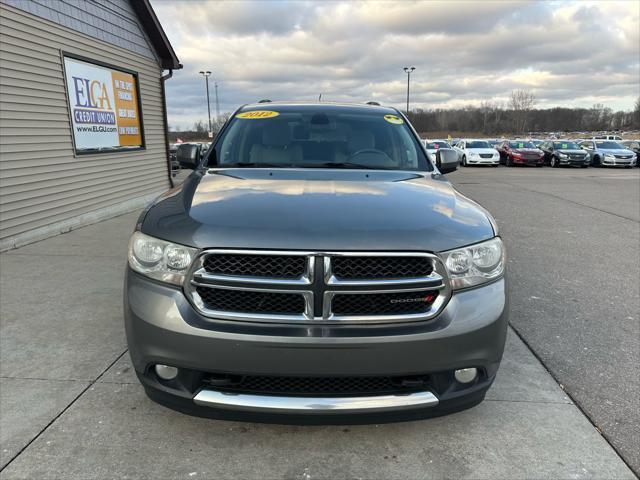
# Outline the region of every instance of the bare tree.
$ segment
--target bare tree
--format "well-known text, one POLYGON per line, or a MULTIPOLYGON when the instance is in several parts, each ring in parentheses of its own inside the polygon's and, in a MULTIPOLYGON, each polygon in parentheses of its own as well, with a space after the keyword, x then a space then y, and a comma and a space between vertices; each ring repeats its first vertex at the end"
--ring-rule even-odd
POLYGON ((514 123, 515 131, 518 132, 524 133, 529 114, 535 103, 535 95, 527 90, 519 89, 511 91, 510 105, 514 115, 514 123))

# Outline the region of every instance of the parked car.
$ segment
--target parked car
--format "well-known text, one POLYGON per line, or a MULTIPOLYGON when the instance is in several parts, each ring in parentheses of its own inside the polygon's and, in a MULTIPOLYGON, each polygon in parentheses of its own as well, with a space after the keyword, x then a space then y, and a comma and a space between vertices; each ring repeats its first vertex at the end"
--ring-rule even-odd
POLYGON ((620 142, 623 147, 634 152, 636 156, 636 166, 640 166, 640 140, 627 140, 620 142))
MULTIPOLYGON (((219 418, 283 422, 378 422, 441 415, 479 404, 495 377, 503 353, 508 317, 504 247, 490 213, 457 191, 443 175, 436 175, 406 117, 396 109, 378 106, 274 103, 242 106, 226 124, 201 162, 196 145, 179 147, 177 155, 182 167, 194 170, 181 187, 160 197, 144 211, 130 240, 124 290, 124 317, 132 364, 149 397, 181 412, 219 418), (313 131, 313 139, 300 134, 313 131)), ((457 169, 457 156, 452 149, 439 149, 443 173, 457 169)))
POLYGON ((458 153, 461 166, 478 165, 484 165, 499 166, 500 158, 498 151, 494 148, 485 140, 481 140, 463 139, 454 148, 458 153))
POLYGON ((440 156, 438 155, 438 151, 440 148, 451 149, 451 147, 447 141, 439 139, 433 140, 426 140, 426 139, 422 141, 427 151, 439 169, 441 165, 440 156))
POLYGON ((169 143, 169 157, 171 165, 172 173, 175 176, 178 171, 180 170, 180 166, 178 161, 177 160, 176 156, 177 148, 179 144, 175 143, 171 143, 170 145, 169 143))
POLYGON ((500 163, 509 167, 520 164, 521 165, 533 165, 538 167, 542 167, 544 163, 544 155, 543 151, 537 148, 532 142, 525 140, 509 140, 503 142, 498 148, 500 156, 500 163))
POLYGON ((554 167, 559 167, 563 165, 574 166, 579 166, 586 169, 590 164, 590 158, 588 152, 575 143, 569 140, 550 140, 541 144, 539 148, 544 152, 544 163, 554 167))
POLYGON ((608 140, 589 140, 581 143, 581 147, 587 151, 591 160, 591 165, 596 167, 607 166, 621 166, 626 168, 630 168, 636 165, 637 161, 637 155, 631 150, 627 149, 617 142, 608 140))
POLYGON ((618 141, 622 141, 622 137, 618 135, 613 134, 609 134, 607 135, 600 135, 594 136, 593 135, 592 140, 605 140, 618 141))

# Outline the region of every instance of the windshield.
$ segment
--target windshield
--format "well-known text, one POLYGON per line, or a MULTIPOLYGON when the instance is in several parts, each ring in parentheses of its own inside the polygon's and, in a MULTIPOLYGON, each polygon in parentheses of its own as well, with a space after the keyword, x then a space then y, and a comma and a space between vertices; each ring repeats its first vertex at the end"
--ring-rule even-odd
POLYGON ((564 141, 562 142, 553 142, 554 149, 567 150, 579 150, 582 148, 575 143, 571 141, 564 141))
POLYGON ((517 141, 510 141, 509 144, 510 147, 516 149, 525 149, 529 148, 531 149, 535 149, 536 147, 532 142, 528 141, 519 141, 515 140, 517 141))
POLYGON ((466 148, 491 148, 491 147, 487 141, 467 141, 466 148))
POLYGON ((440 148, 451 148, 447 142, 441 141, 435 141, 433 142, 427 142, 426 148, 430 150, 436 150, 440 148))
POLYGON ((608 149, 623 149, 625 148, 618 143, 613 141, 596 141, 596 146, 597 148, 608 149))
POLYGON ((216 163, 220 166, 249 167, 358 168, 405 170, 432 170, 431 165, 411 130, 401 117, 378 109, 356 107, 285 105, 257 110, 245 111, 235 115, 216 143, 216 161, 211 161, 209 167, 216 163))

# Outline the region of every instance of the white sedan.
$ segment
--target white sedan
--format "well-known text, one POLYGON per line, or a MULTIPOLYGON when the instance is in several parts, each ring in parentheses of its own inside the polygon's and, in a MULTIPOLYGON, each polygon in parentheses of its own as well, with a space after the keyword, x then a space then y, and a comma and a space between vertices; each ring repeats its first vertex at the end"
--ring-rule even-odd
POLYGON ((458 142, 454 147, 454 148, 458 153, 459 160, 462 166, 477 165, 487 165, 498 166, 500 161, 500 156, 497 150, 490 145, 486 140, 477 140, 465 139, 458 142))

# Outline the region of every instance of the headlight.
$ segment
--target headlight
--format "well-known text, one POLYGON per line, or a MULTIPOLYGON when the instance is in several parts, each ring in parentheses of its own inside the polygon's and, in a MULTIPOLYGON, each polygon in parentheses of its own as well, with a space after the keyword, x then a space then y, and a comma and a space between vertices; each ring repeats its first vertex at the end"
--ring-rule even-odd
POLYGON ((488 241, 467 247, 446 252, 441 254, 449 275, 453 289, 460 289, 480 285, 493 280, 499 277, 503 274, 505 266, 505 251, 503 243, 498 236, 488 241))
POLYGON ((562 158, 568 158, 568 155, 563 153, 559 153, 559 157, 562 158))
POLYGON ((183 282, 185 274, 197 252, 197 249, 176 244, 152 237, 139 232, 134 232, 129 242, 128 259, 129 266, 135 271, 151 278, 180 286, 183 282))
POLYGON ((470 151, 469 156, 473 157, 477 157, 478 155, 479 154, 475 152, 471 152, 470 151))
POLYGON ((610 158, 612 159, 616 157, 614 155, 609 153, 605 153, 605 158, 610 158))

